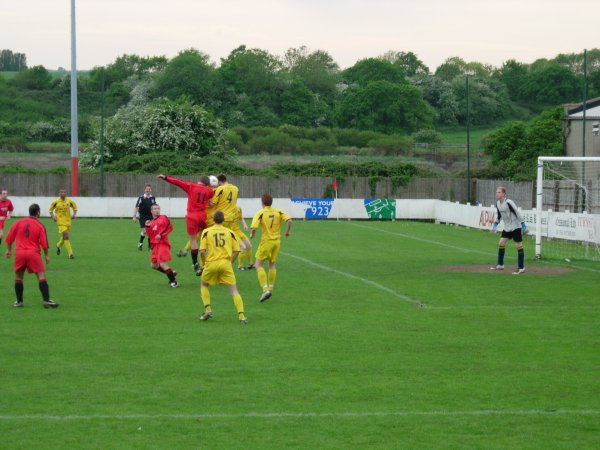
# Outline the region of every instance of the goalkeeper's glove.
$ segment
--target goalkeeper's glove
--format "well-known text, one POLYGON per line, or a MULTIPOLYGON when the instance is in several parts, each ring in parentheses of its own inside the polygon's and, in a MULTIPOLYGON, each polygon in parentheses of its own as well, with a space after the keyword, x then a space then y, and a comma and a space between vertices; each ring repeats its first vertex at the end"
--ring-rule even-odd
POLYGON ((492 233, 496 233, 498 225, 498 223, 493 223, 491 230, 492 233))
POLYGON ((522 222, 521 225, 522 234, 525 234, 526 232, 526 226, 525 222, 522 222))

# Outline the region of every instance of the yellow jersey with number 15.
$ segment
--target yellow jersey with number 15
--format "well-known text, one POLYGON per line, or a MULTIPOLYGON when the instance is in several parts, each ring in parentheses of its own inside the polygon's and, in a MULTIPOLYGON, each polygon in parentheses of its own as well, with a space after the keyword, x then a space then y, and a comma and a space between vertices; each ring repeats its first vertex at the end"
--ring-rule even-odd
POLYGON ((215 224, 215 225, 203 231, 200 243, 200 250, 206 250, 206 263, 219 260, 231 260, 232 254, 240 251, 240 247, 233 231, 221 225, 215 224))

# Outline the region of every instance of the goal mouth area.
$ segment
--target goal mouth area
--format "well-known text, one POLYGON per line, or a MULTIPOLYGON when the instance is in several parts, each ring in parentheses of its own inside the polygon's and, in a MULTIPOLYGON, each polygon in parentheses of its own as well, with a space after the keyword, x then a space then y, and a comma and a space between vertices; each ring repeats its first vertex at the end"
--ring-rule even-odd
POLYGON ((536 258, 548 257, 563 260, 579 259, 595 261, 600 261, 600 157, 538 157, 538 165, 536 195, 536 221, 535 225, 536 247, 536 258))

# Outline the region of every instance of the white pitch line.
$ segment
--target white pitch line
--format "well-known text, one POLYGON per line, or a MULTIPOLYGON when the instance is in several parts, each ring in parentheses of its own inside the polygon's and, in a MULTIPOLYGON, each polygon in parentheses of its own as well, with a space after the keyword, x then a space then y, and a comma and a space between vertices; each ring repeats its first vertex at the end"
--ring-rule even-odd
MULTIPOLYGON (((488 256, 496 256, 495 253, 455 246, 438 241, 421 238, 402 233, 383 230, 376 228, 351 222, 345 222, 356 227, 363 228, 397 236, 417 241, 440 246, 460 251, 464 253, 473 253, 488 256)), ((575 265, 563 266, 590 272, 600 273, 600 269, 596 269, 592 268, 575 265)), ((536 263, 556 266, 556 264, 542 260, 536 261, 536 263)), ((507 258, 511 258, 513 257, 507 254, 507 258)))
POLYGON ((394 296, 406 302, 420 306, 426 307, 427 305, 406 295, 399 293, 389 288, 371 280, 355 275, 327 266, 323 265, 302 257, 281 251, 280 254, 294 258, 320 269, 332 272, 370 285, 376 288, 394 296))
POLYGON ((228 419, 251 418, 304 418, 337 417, 341 418, 350 417, 421 417, 425 416, 438 417, 483 416, 581 416, 600 415, 600 410, 586 409, 557 409, 555 410, 481 410, 459 411, 438 410, 428 411, 398 411, 352 412, 269 412, 225 413, 194 413, 120 414, 90 414, 52 415, 36 414, 14 415, 0 415, 0 421, 26 421, 30 420, 37 421, 41 420, 52 421, 103 420, 144 420, 167 419, 192 420, 197 419, 228 419))

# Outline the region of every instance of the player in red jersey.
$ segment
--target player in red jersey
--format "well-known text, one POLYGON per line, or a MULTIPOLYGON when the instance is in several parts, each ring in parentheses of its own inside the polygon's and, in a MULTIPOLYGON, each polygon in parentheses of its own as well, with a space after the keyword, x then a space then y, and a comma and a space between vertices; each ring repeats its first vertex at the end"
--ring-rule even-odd
POLYGON ((147 220, 145 226, 145 231, 152 249, 151 258, 151 267, 156 270, 165 273, 169 280, 169 286, 172 288, 180 287, 176 280, 176 273, 170 268, 168 263, 171 259, 171 245, 167 235, 173 230, 172 224, 166 215, 160 215, 160 206, 156 203, 151 206, 152 220, 147 220))
POLYGON ((10 213, 14 211, 13 203, 8 199, 8 193, 6 190, 2 190, 0 194, 0 245, 4 234, 4 227, 6 220, 10 219, 10 213))
POLYGON ((188 199, 187 205, 186 222, 187 233, 189 237, 191 246, 191 255, 194 269, 198 277, 202 273, 198 259, 198 243, 196 237, 206 226, 206 209, 210 200, 213 196, 214 192, 210 185, 210 180, 208 176, 201 176, 199 182, 188 182, 169 176, 161 175, 157 177, 162 179, 178 187, 187 193, 188 199))
POLYGON ((12 245, 16 239, 15 259, 14 263, 16 300, 14 304, 15 307, 23 307, 23 294, 24 290, 23 281, 24 272, 35 273, 39 282, 39 288, 42 294, 43 300, 43 304, 45 308, 56 308, 60 305, 51 300, 49 296, 49 288, 45 276, 45 269, 40 254, 40 248, 44 251, 46 264, 49 263, 47 234, 44 226, 39 222, 40 208, 38 204, 32 204, 29 208, 29 217, 20 219, 14 223, 9 232, 6 239, 7 248, 6 255, 7 259, 11 257, 12 245))

